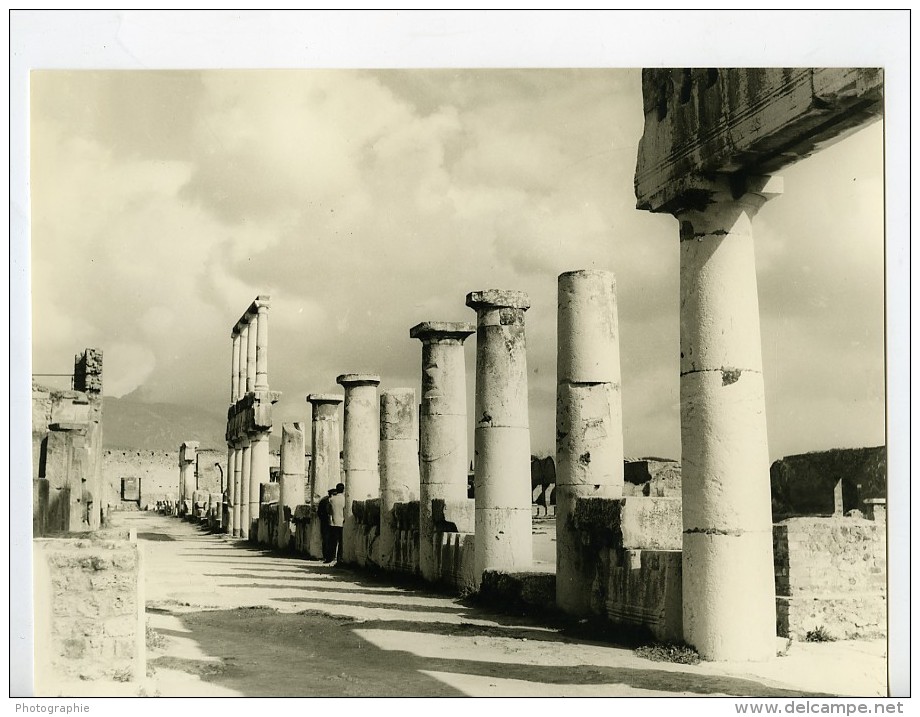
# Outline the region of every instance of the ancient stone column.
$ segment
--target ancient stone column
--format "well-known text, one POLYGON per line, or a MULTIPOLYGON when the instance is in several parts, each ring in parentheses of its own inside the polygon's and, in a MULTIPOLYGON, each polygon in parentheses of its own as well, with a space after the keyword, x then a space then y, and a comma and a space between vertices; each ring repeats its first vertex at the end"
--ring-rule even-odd
POLYGON ((251 392, 255 390, 256 371, 256 357, 257 335, 258 328, 257 321, 255 316, 250 315, 246 317, 247 321, 246 326, 246 393, 251 392))
POLYGON ((252 386, 249 385, 248 351, 249 341, 249 326, 248 322, 241 320, 239 324, 240 355, 239 374, 239 394, 238 398, 242 398, 246 393, 252 390, 252 386))
POLYGON ((417 407, 415 390, 411 388, 396 388, 381 392, 380 399, 379 489, 380 493, 380 565, 386 568, 393 565, 395 556, 396 536, 393 510, 394 504, 418 501, 420 489, 417 407))
POLYGON ((197 460, 197 450, 200 443, 193 441, 188 441, 181 444, 179 452, 179 468, 180 472, 179 481, 179 501, 191 500, 192 493, 197 487, 195 484, 195 469, 193 467, 197 460))
POLYGON ((579 537, 572 523, 576 499, 582 497, 619 498, 623 491, 623 447, 618 320, 615 277, 610 271, 582 270, 563 273, 558 277, 556 460, 556 600, 559 607, 570 614, 585 615, 589 613, 589 594, 584 589, 585 580, 590 580, 595 566, 582 563, 579 537))
POLYGON ((708 660, 760 660, 775 655, 775 610, 770 483, 752 218, 765 201, 781 191, 781 186, 767 178, 748 178, 747 190, 725 180, 710 185, 707 203, 675 214, 680 222, 680 368, 683 531, 683 618, 685 639, 708 660))
POLYGON ((241 537, 241 516, 242 474, 243 452, 241 444, 234 448, 234 463, 232 505, 231 513, 232 517, 232 531, 231 535, 234 537, 241 537))
POLYGON ((338 408, 345 398, 341 395, 329 394, 310 394, 305 398, 312 406, 311 440, 312 452, 309 477, 310 503, 315 506, 341 479, 340 456, 338 426, 338 408))
POLYGON ((298 505, 304 504, 305 464, 305 439, 302 424, 298 423, 283 423, 282 430, 280 465, 281 470, 278 515, 277 546, 282 549, 288 548, 289 539, 288 522, 285 518, 285 507, 291 515, 298 505))
POLYGON ((241 461, 241 482, 240 491, 238 494, 240 507, 239 536, 244 539, 248 539, 250 530, 251 508, 249 499, 251 488, 251 442, 247 439, 242 440, 241 461))
POLYGON ((434 533, 431 502, 436 499, 455 501, 467 499, 467 477, 468 473, 466 371, 463 345, 466 338, 475 331, 475 326, 466 323, 424 322, 410 328, 410 337, 418 339, 422 342, 422 363, 419 448, 420 462, 420 531, 419 560, 421 573, 426 580, 435 581, 438 577, 436 573, 436 552, 432 541, 434 533))
MULTIPOLYGON (((236 450, 233 446, 228 444, 227 467, 226 475, 227 477, 227 488, 226 492, 228 508, 227 524, 222 524, 222 531, 232 535, 233 527, 233 506, 235 502, 235 456, 236 450)), ((224 520, 223 513, 220 520, 224 520)))
MULTIPOLYGON (((339 453, 338 408, 345 398, 341 395, 327 394, 310 394, 305 398, 312 406, 311 442, 312 450, 309 479, 310 503, 315 507, 341 479, 341 473, 339 453)), ((318 520, 313 520, 309 527, 309 554, 316 559, 322 557, 321 531, 318 520)))
POLYGON ((530 304, 526 293, 517 291, 487 290, 467 294, 466 305, 477 311, 477 339, 475 419, 475 455, 474 476, 476 536, 475 543, 476 580, 480 580, 483 570, 521 571, 530 569, 532 562, 530 455, 525 330, 524 314, 530 304))
POLYGON ((240 335, 234 332, 232 336, 231 377, 231 404, 235 403, 240 396, 240 385, 239 381, 240 375, 240 335))
POLYGON ((254 390, 268 390, 267 372, 268 368, 268 314, 269 302, 267 297, 259 296, 255 302, 258 312, 256 318, 257 329, 256 344, 256 370, 254 390))
POLYGON ((270 482, 269 452, 269 432, 260 432, 252 436, 250 441, 251 447, 250 457, 251 467, 248 499, 249 503, 249 517, 250 521, 258 519, 260 512, 260 488, 261 484, 270 482))
POLYGON ((347 563, 355 562, 355 544, 348 539, 353 525, 352 504, 354 500, 365 500, 379 497, 379 407, 377 393, 380 377, 372 374, 342 374, 335 380, 345 389, 343 443, 345 486, 345 520, 343 535, 342 555, 347 563))

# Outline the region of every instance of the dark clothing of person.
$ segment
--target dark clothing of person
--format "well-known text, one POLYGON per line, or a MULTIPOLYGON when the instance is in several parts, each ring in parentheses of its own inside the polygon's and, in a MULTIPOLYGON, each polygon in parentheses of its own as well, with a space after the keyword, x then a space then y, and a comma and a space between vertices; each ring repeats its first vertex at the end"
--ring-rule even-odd
POLYGON ((321 536, 322 550, 322 557, 325 562, 331 561, 329 546, 329 537, 330 515, 329 505, 330 497, 328 494, 320 500, 317 507, 317 514, 319 519, 321 536))

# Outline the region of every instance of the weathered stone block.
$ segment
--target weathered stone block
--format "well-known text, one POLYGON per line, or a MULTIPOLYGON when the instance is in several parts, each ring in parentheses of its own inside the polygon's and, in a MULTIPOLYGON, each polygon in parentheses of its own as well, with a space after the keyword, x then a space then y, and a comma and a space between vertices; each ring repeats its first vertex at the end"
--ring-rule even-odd
POLYGON ((574 516, 575 529, 586 532, 588 540, 623 549, 680 550, 682 543, 681 501, 675 498, 625 498, 621 499, 577 498, 574 516))
POLYGON ((274 482, 260 483, 260 504, 278 503, 280 500, 280 484, 274 482))
POLYGON ((873 119, 881 117, 883 110, 883 80, 880 68, 725 68, 721 69, 657 68, 643 70, 644 133, 640 141, 635 179, 635 191, 638 209, 668 212, 706 200, 705 193, 699 194, 698 181, 703 175, 718 173, 768 174, 846 136, 873 119))
POLYGON ((552 609, 555 604, 555 574, 543 572, 522 572, 508 573, 499 571, 487 570, 483 572, 479 593, 480 598, 488 602, 516 609, 538 608, 544 610, 552 609))
POLYGON ((366 525, 379 525, 380 517, 380 502, 379 498, 375 498, 364 500, 356 500, 352 502, 352 514, 357 522, 366 525))
POLYGON ((475 499, 450 500, 436 499, 432 501, 432 516, 435 532, 446 532, 473 533, 475 529, 475 499))
POLYGON ((396 531, 413 532, 417 533, 419 530, 419 501, 410 501, 405 503, 396 503, 393 507, 393 518, 396 531))

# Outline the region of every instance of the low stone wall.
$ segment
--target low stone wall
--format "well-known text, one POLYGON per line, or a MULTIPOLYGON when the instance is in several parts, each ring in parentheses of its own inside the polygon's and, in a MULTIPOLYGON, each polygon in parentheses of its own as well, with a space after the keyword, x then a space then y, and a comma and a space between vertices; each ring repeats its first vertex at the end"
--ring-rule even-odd
POLYGON ((362 501, 352 501, 352 515, 355 520, 347 521, 343 533, 343 542, 354 546, 353 552, 343 550, 343 555, 354 554, 354 564, 359 567, 366 568, 380 568, 379 545, 380 527, 380 498, 375 498, 362 501))
POLYGON ((143 561, 137 542, 95 537, 91 539, 58 538, 36 539, 34 543, 35 687, 36 695, 67 694, 67 684, 91 680, 142 681, 146 673, 143 561))
POLYGON ((886 634, 886 524, 857 518, 790 518, 773 526, 774 563, 777 599, 777 634, 803 640, 808 631, 821 627, 836 638, 874 637, 886 634))
POLYGON ((390 518, 393 522, 393 529, 395 537, 395 543, 391 563, 384 567, 395 572, 411 575, 420 575, 419 552, 418 548, 420 536, 419 529, 419 504, 417 500, 406 503, 395 503, 390 518))
POLYGON ((632 631, 645 631, 661 641, 677 641, 682 639, 681 547, 682 529, 680 500, 675 498, 631 498, 618 499, 586 498, 577 500, 571 528, 579 533, 575 542, 582 547, 577 559, 581 569, 582 590, 589 596, 590 614, 632 631))

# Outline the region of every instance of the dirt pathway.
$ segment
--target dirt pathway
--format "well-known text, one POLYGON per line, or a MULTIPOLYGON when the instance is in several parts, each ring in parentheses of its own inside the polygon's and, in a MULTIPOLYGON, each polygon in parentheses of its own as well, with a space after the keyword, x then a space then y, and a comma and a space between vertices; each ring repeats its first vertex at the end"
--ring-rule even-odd
POLYGON ((790 656, 758 666, 713 663, 690 666, 656 663, 635 657, 633 650, 575 638, 526 618, 510 617, 460 603, 457 599, 414 587, 395 587, 347 569, 326 567, 317 561, 275 554, 220 535, 212 535, 178 519, 149 513, 122 513, 116 521, 136 529, 144 551, 148 624, 148 661, 152 693, 167 696, 457 696, 465 695, 566 696, 714 695, 793 696, 824 693, 882 694, 884 659, 877 644, 849 643, 849 652, 819 645, 796 646, 790 656))

